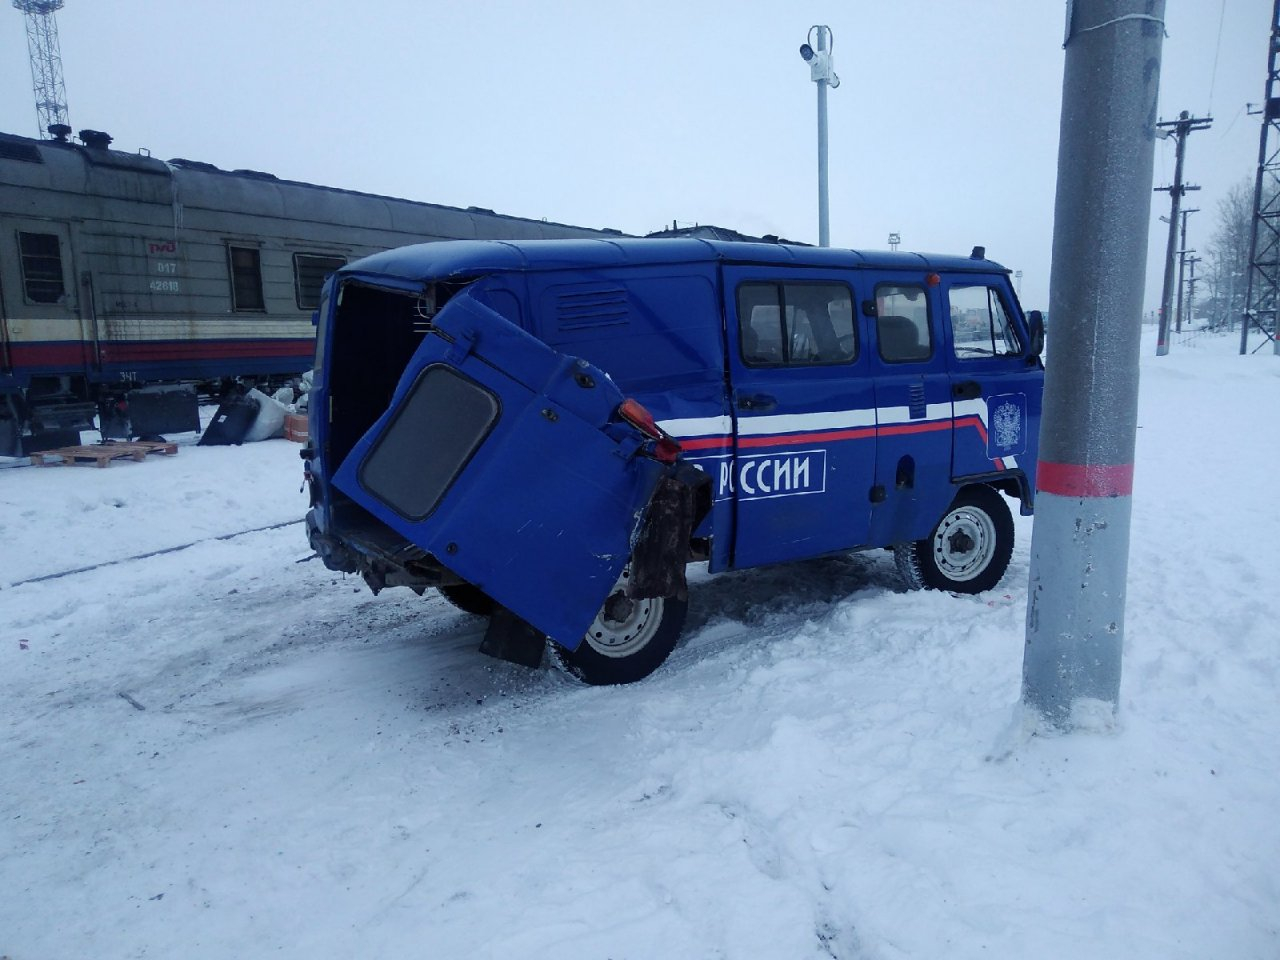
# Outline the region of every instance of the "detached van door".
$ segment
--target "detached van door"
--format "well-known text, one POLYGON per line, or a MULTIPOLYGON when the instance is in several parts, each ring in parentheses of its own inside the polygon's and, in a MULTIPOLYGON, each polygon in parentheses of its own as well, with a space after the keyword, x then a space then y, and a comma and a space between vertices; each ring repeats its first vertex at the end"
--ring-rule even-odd
POLYGON ((875 461, 875 402, 867 350, 851 282, 839 272, 742 265, 723 269, 735 432, 732 454, 715 465, 719 475, 717 496, 734 498, 735 512, 733 566, 742 567, 812 557, 866 544, 875 461))
POLYGON ((355 445, 334 476, 334 484, 373 515, 509 609, 568 648, 574 650, 629 559, 632 543, 663 468, 643 453, 641 434, 613 416, 623 397, 602 370, 559 354, 462 292, 440 311, 402 375, 388 409, 355 445))
POLYGON ((1020 314, 1014 307, 1007 279, 999 275, 959 275, 945 279, 942 289, 948 323, 948 363, 952 378, 957 430, 952 469, 957 478, 1019 470, 1027 476, 1029 490, 1034 488, 1043 370, 1039 359, 1030 353, 1028 332, 1020 314))

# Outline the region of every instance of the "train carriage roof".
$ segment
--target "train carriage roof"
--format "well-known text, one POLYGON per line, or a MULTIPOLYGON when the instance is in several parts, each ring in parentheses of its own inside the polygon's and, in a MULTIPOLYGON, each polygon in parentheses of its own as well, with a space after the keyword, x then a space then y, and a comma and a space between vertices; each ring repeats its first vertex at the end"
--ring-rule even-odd
POLYGON ((175 197, 187 208, 236 212, 301 221, 351 224, 430 237, 453 238, 517 237, 533 239, 551 236, 623 236, 621 230, 594 228, 498 213, 482 207, 463 208, 289 180, 256 170, 223 170, 210 163, 177 158, 167 162, 142 154, 52 140, 37 140, 0 132, 0 165, 5 171, 4 180, 17 185, 133 200, 168 202, 175 197))
POLYGON ((715 261, 814 267, 924 269, 947 272, 1009 272, 991 260, 945 255, 821 248, 788 242, 744 242, 743 235, 724 228, 673 229, 653 238, 629 238, 619 230, 591 228, 502 214, 480 207, 461 208, 282 179, 268 173, 250 170, 224 171, 209 163, 180 159, 163 162, 150 156, 67 142, 31 139, 0 132, 0 161, 6 181, 20 187, 56 189, 66 193, 165 203, 178 202, 188 210, 210 210, 391 231, 417 238, 447 240, 398 248, 354 262, 345 270, 414 279, 482 274, 487 272, 715 261))

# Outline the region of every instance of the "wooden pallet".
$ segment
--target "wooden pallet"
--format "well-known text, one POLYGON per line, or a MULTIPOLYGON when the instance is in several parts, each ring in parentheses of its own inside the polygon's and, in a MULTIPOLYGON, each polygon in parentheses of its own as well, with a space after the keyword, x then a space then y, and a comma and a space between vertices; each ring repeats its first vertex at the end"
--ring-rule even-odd
POLYGON ((31 464, 39 466, 58 466, 76 463, 94 463, 101 468, 107 467, 112 460, 128 458, 140 462, 145 460, 148 454, 158 453, 168 455, 175 455, 178 447, 174 442, 108 442, 94 445, 72 446, 30 454, 31 464))

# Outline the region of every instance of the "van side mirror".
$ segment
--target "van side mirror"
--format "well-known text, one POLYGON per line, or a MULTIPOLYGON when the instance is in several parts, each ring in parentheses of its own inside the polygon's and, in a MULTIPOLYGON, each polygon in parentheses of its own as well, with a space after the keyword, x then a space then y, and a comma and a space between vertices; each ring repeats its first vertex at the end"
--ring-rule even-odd
POLYGON ((1043 313, 1038 310, 1031 310, 1027 316, 1030 338, 1029 356, 1034 357, 1040 357, 1043 351, 1045 342, 1045 327, 1043 313))

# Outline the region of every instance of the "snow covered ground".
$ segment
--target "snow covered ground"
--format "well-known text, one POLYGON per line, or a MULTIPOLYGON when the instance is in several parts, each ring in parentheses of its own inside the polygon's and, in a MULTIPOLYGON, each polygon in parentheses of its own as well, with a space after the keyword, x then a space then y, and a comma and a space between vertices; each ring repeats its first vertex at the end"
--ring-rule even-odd
POLYGON ((696 579, 687 639, 652 679, 625 689, 581 688, 549 667, 532 672, 476 653, 484 624, 432 597, 391 590, 378 596, 310 561, 298 519, 304 510, 297 446, 280 439, 235 449, 183 446, 177 456, 108 467, 0 470, 0 954, 18 960, 71 957, 808 958, 1080 958, 1274 960, 1280 953, 1280 520, 1274 501, 1280 465, 1280 360, 1234 356, 1234 338, 1197 337, 1158 361, 1145 344, 1121 720, 1114 733, 1028 739, 1016 736, 1030 522, 1020 519, 1013 567, 1000 589, 975 598, 903 593, 885 553, 696 579), (32 578, 108 563, 53 580, 32 578))

